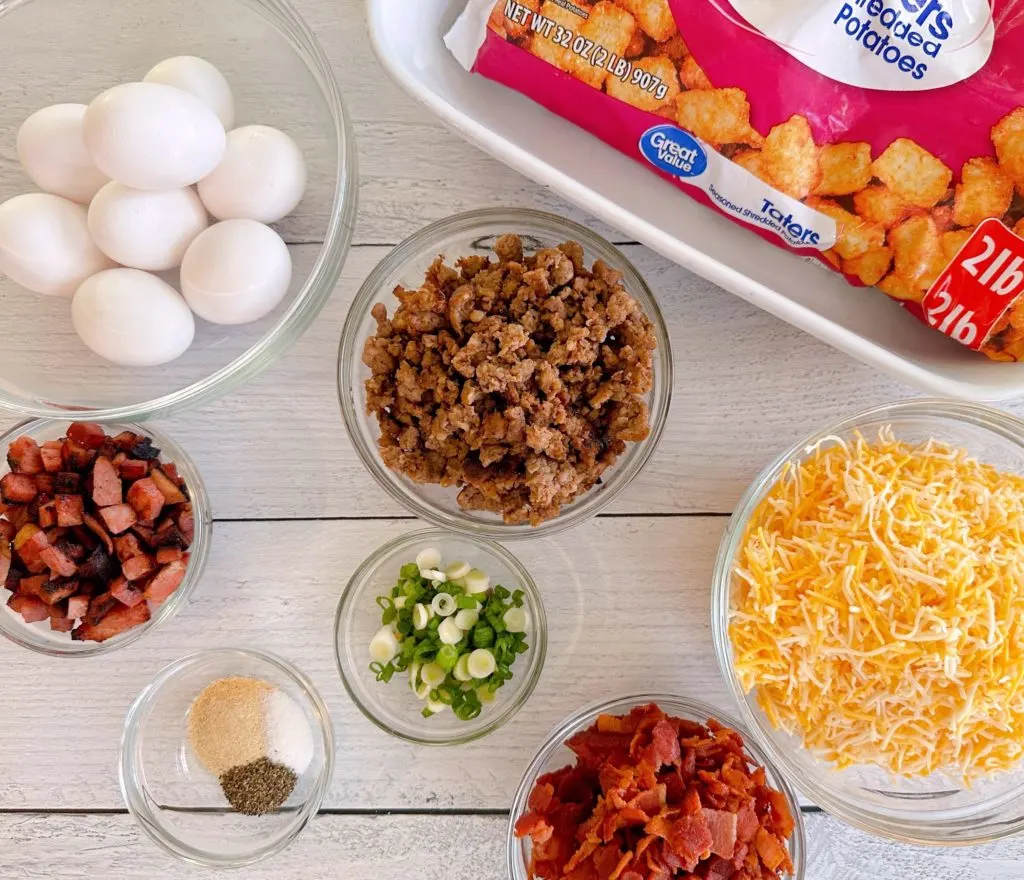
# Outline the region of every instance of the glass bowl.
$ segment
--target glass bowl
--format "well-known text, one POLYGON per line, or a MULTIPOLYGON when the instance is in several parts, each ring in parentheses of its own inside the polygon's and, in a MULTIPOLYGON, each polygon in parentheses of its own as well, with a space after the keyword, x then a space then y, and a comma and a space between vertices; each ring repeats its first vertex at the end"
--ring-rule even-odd
POLYGON ((941 845, 981 843, 1024 831, 1024 764, 1018 770, 974 781, 970 788, 945 774, 936 773, 924 778, 897 778, 882 768, 858 765, 839 771, 804 747, 800 737, 775 729, 758 703, 755 690, 745 694, 735 670, 728 624, 734 583, 732 572, 747 524, 761 501, 778 480, 787 462, 803 460, 817 444, 835 438, 848 438, 857 430, 870 440, 882 426, 892 426, 895 438, 913 442, 933 438, 967 449, 974 457, 1006 471, 1024 475, 1024 421, 986 406, 942 400, 920 399, 872 408, 811 435, 775 459, 754 481, 739 502, 722 539, 714 569, 712 593, 712 630, 718 663, 738 703, 744 723, 754 731, 767 753, 808 798, 838 817, 869 832, 907 842, 941 845))
MULTIPOLYGON (((290 292, 273 312, 252 324, 236 326, 213 325, 197 318, 193 346, 175 362, 152 368, 121 367, 102 360, 81 342, 70 323, 70 299, 29 293, 0 275, 0 406, 34 418, 70 414, 93 420, 136 420, 162 415, 208 401, 242 384, 276 359, 314 320, 334 288, 349 246, 356 209, 355 150, 339 90, 329 63, 315 36, 287 0, 126 0, 98 5, 90 0, 15 0, 0 4, 0 53, 8 71, 18 71, 17 85, 5 89, 0 133, 0 201, 36 189, 16 161, 15 140, 19 126, 31 113, 53 103, 87 102, 111 85, 138 80, 158 61, 181 54, 204 56, 225 74, 235 95, 237 125, 260 122, 286 131, 298 144, 308 164, 308 186, 302 204, 276 227, 291 245, 294 268, 290 292)), ((174 284, 177 270, 162 276, 174 284)))
POLYGON ((250 864, 283 850, 317 813, 330 782, 334 755, 333 730, 325 704, 308 678, 287 662, 270 654, 240 649, 214 649, 191 654, 165 667, 140 693, 128 711, 120 744, 119 783, 128 810, 148 836, 168 853, 184 860, 213 867, 236 867, 250 864), (188 713, 193 700, 206 686, 229 675, 262 679, 291 697, 301 709, 313 733, 314 755, 282 809, 260 816, 241 815, 229 807, 217 779, 200 763, 188 739, 188 713))
MULTIPOLYGON (((187 603, 202 577, 208 560, 213 528, 213 520, 206 489, 194 464, 184 450, 165 435, 149 426, 126 423, 105 423, 101 426, 111 436, 125 430, 148 436, 161 451, 161 460, 175 464, 180 475, 185 480, 192 504, 195 526, 194 539, 189 549, 190 559, 184 579, 167 600, 158 605, 151 605, 152 616, 147 622, 103 642, 73 641, 70 634, 52 631, 47 620, 28 624, 5 604, 11 593, 0 585, 0 633, 21 646, 52 656, 84 657, 108 653, 129 645, 171 618, 187 603)), ((5 454, 11 442, 20 436, 28 435, 41 444, 64 436, 71 420, 38 419, 25 421, 13 427, 0 437, 0 477, 11 471, 5 454)))
POLYGON ((500 208, 469 212, 436 222, 417 232, 393 249, 365 280, 350 309, 343 330, 339 355, 339 396, 346 429, 361 460, 376 480, 395 500, 417 516, 439 526, 469 534, 504 539, 552 534, 572 527, 595 515, 615 498, 642 469, 657 447, 669 410, 673 370, 668 333, 655 297, 635 268, 620 251, 597 234, 576 223, 550 214, 531 210, 500 208), (528 250, 574 240, 583 245, 588 266, 599 258, 622 273, 624 286, 652 322, 657 341, 654 357, 654 387, 645 399, 649 408, 650 432, 645 440, 628 444, 627 451, 604 474, 599 484, 563 508, 558 516, 537 526, 504 523, 499 514, 463 510, 456 501, 458 489, 417 482, 384 466, 378 451, 379 426, 375 417, 367 413, 364 383, 371 371, 362 363, 363 343, 377 328, 370 311, 376 303, 385 303, 391 315, 397 302, 392 293, 397 284, 415 289, 422 285, 427 268, 440 253, 450 262, 459 257, 474 254, 490 254, 495 239, 506 232, 521 235, 528 250))
POLYGON ((668 715, 704 724, 712 717, 743 735, 748 755, 765 769, 768 784, 783 794, 796 824, 788 848, 794 868, 791 880, 804 880, 807 852, 802 814, 794 792, 762 749, 748 736, 740 725, 715 707, 679 696, 655 693, 632 695, 590 703, 573 713, 551 732, 529 765, 515 794, 510 814, 507 835, 507 875, 510 880, 527 880, 531 851, 530 838, 516 838, 514 831, 516 822, 527 811, 530 795, 539 777, 575 763, 575 754, 564 744, 569 738, 593 725, 601 714, 623 715, 638 706, 656 702, 668 715))
POLYGON ((453 745, 472 741, 491 733, 515 715, 531 695, 539 679, 546 655, 547 622, 540 594, 530 574, 512 554, 494 542, 437 529, 427 529, 397 537, 375 550, 355 571, 341 596, 335 622, 335 654, 342 681, 354 703, 369 720, 388 733, 408 741, 428 745, 453 745), (510 666, 514 677, 497 690, 494 702, 485 703, 477 718, 462 722, 450 711, 422 718, 423 703, 410 691, 406 674, 399 671, 389 683, 379 682, 369 667, 368 645, 381 626, 381 608, 375 601, 378 595, 389 595, 399 576, 401 566, 414 560, 418 552, 428 547, 438 548, 446 565, 461 559, 490 576, 491 585, 501 585, 510 590, 520 589, 525 593, 524 606, 528 611, 527 650, 510 666))

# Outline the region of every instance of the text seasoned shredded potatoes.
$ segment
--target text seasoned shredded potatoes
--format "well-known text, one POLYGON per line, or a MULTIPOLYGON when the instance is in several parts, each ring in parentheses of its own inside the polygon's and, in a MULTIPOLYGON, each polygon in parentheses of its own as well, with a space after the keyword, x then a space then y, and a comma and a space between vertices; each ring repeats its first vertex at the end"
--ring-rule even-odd
POLYGON ((917 445, 899 441, 885 428, 876 441, 829 439, 803 464, 791 464, 757 509, 748 525, 735 568, 735 589, 730 629, 737 670, 744 690, 756 689, 758 701, 775 726, 802 736, 806 746, 837 765, 875 764, 903 776, 922 776, 941 770, 969 778, 1011 767, 1024 756, 1024 480, 977 461, 965 451, 932 441, 917 445))

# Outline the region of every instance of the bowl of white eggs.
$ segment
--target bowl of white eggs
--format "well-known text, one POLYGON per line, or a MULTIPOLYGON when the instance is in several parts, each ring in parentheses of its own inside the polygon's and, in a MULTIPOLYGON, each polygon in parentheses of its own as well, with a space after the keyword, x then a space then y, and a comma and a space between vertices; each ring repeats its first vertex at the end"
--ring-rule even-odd
POLYGON ((341 96, 328 61, 310 28, 285 0, 127 0, 99 5, 92 0, 10 0, 0 3, 0 57, 4 62, 4 98, 0 105, 0 407, 37 418, 72 412, 79 418, 138 419, 170 413, 210 400, 247 380, 278 357, 316 318, 338 280, 350 242, 356 207, 355 152, 341 96))

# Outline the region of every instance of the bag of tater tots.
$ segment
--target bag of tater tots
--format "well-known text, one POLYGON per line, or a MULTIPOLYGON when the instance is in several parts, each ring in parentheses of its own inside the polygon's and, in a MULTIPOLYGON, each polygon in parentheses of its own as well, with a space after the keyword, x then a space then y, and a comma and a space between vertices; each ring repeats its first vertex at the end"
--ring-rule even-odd
POLYGON ((463 66, 520 92, 606 141, 698 199, 776 244, 834 267, 855 284, 876 286, 939 331, 995 360, 1024 360, 1024 32, 1024 0, 472 0, 445 39, 463 66))

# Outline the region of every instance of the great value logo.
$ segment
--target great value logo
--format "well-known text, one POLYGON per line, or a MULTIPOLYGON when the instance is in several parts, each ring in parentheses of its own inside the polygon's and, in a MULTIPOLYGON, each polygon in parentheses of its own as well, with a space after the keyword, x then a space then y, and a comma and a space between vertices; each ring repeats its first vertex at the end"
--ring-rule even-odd
POLYGON ((643 156, 655 167, 667 173, 683 178, 692 178, 701 175, 707 168, 708 159, 704 148, 696 138, 673 125, 666 124, 654 127, 644 132, 639 141, 639 148, 643 156))

